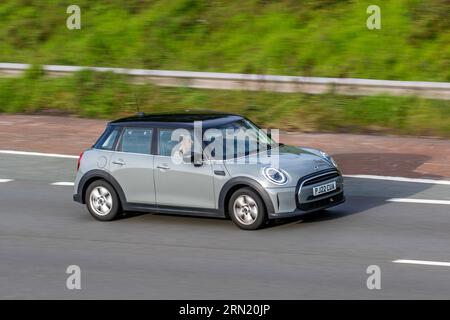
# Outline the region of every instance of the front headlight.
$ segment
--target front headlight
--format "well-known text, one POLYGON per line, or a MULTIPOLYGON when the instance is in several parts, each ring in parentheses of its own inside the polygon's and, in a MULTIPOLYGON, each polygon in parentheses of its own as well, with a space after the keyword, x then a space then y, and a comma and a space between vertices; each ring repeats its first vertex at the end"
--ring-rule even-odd
POLYGON ((322 151, 320 151, 321 156, 327 161, 335 167, 338 168, 338 165, 337 164, 331 156, 326 153, 322 151))
POLYGON ((267 179, 271 182, 278 185, 283 185, 287 183, 287 175, 281 170, 271 167, 266 167, 263 169, 263 173, 266 179, 267 179))

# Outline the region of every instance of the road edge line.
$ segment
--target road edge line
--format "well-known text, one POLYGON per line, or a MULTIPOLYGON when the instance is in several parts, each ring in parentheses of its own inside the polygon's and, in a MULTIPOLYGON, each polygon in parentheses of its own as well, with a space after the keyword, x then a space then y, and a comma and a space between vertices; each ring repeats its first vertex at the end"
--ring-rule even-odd
POLYGON ((0 154, 20 155, 33 156, 51 157, 58 158, 63 158, 78 159, 78 156, 61 154, 50 153, 30 152, 25 151, 5 150, 0 150, 0 154))
POLYGON ((443 266, 450 267, 450 262, 433 261, 419 260, 400 259, 396 260, 393 260, 392 263, 407 264, 428 265, 435 266, 443 266))
POLYGON ((407 203, 426 204, 431 204, 446 205, 450 205, 450 201, 448 200, 441 200, 425 199, 405 198, 392 198, 387 200, 388 202, 407 203))
POLYGON ((74 186, 74 182, 53 182, 55 183, 50 183, 50 185, 55 186, 74 186))
POLYGON ((397 177, 393 176, 389 176, 367 175, 343 175, 344 177, 351 178, 365 179, 380 180, 396 181, 401 182, 425 183, 432 184, 450 185, 450 180, 435 180, 431 179, 415 178, 397 177))

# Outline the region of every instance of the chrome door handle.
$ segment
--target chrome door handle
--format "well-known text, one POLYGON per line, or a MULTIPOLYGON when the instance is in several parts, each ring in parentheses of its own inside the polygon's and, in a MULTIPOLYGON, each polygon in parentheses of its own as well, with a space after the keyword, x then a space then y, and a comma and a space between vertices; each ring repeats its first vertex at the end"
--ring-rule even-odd
POLYGON ((123 160, 119 159, 120 160, 112 161, 113 164, 121 165, 125 165, 125 162, 123 160))
POLYGON ((171 168, 166 164, 161 164, 163 165, 157 165, 158 170, 159 169, 163 169, 167 170, 171 168))

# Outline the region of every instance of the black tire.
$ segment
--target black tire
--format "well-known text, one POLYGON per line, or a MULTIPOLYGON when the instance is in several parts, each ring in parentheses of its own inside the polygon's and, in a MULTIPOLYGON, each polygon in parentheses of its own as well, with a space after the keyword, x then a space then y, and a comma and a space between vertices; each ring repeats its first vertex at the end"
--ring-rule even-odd
POLYGON ((103 180, 96 180, 89 185, 86 191, 85 198, 86 205, 88 210, 93 217, 98 220, 103 221, 110 221, 115 219, 121 212, 121 206, 119 198, 115 190, 112 185, 107 182, 103 180), (108 212, 107 210, 102 211, 103 208, 110 208, 108 212), (101 197, 95 197, 98 193, 101 197), (99 198, 99 200, 95 201, 94 198, 99 198), (100 207, 100 202, 102 204, 100 207), (109 193, 109 196, 106 194, 109 193))
POLYGON ((267 220, 267 212, 262 198, 253 189, 245 187, 237 190, 231 195, 228 205, 228 211, 229 215, 235 224, 240 228, 246 230, 255 230, 264 226, 267 220), (239 207, 240 203, 248 204, 239 207), (256 205, 256 216, 254 209, 256 205))

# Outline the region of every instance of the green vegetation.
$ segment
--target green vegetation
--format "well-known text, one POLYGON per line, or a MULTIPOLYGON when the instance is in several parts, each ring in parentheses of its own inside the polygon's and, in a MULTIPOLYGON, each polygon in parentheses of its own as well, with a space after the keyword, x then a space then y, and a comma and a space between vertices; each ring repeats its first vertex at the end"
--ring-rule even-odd
MULTIPOLYGON (((76 0, 1 0, 0 5, 0 61, 32 63, 36 65, 51 64, 104 66, 139 68, 293 75, 431 81, 450 81, 450 0, 398 0, 392 1, 370 0, 228 0, 76 0), (74 3, 81 7, 82 30, 67 30, 66 25, 66 7, 74 3), (367 30, 367 6, 373 4, 381 6, 382 30, 367 30)), ((406 97, 352 97, 329 95, 317 95, 165 88, 132 84, 123 77, 109 73, 80 72, 67 78, 46 78, 39 67, 34 67, 20 78, 0 78, 0 112, 40 112, 49 110, 89 117, 111 118, 135 113, 135 95, 144 111, 170 111, 192 108, 215 109, 243 113, 264 126, 310 131, 364 132, 450 136, 450 102, 406 97)))
POLYGON ((430 81, 450 81, 450 0, 397 0, 393 1, 371 0, 282 0, 278 1, 260 0, 89 0, 2 0, 0 4, 0 62, 109 66, 137 68, 276 74, 334 77, 346 77, 430 81), (82 30, 67 30, 66 25, 66 7, 74 3, 81 7, 82 30), (381 6, 382 30, 368 30, 366 26, 367 6, 374 4, 381 6))
POLYGON ((364 97, 353 97, 329 95, 315 95, 241 91, 213 90, 204 90, 184 88, 166 88, 149 85, 139 85, 133 84, 122 76, 111 73, 97 73, 89 71, 78 72, 72 76, 61 78, 44 77, 39 68, 33 68, 20 78, 0 78, 0 112, 10 112, 39 113, 48 111, 74 114, 86 117, 111 119, 136 113, 136 100, 141 111, 150 112, 177 111, 194 108, 219 110, 244 114, 264 127, 273 127, 289 130, 370 133, 388 133, 450 137, 450 101, 431 100, 408 97, 390 97, 386 96, 364 97))

